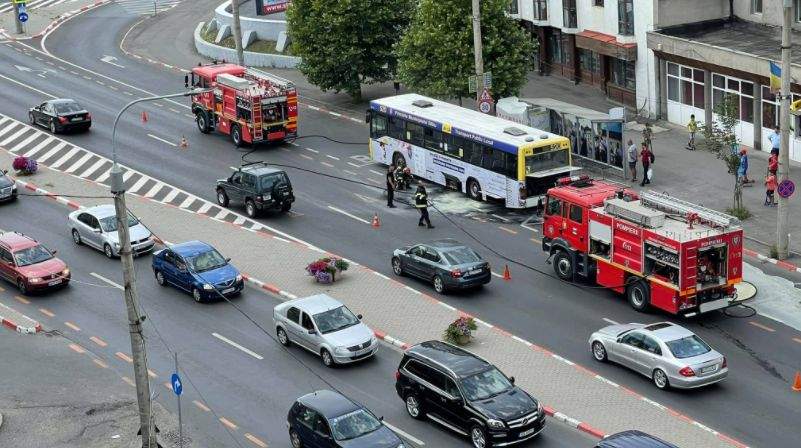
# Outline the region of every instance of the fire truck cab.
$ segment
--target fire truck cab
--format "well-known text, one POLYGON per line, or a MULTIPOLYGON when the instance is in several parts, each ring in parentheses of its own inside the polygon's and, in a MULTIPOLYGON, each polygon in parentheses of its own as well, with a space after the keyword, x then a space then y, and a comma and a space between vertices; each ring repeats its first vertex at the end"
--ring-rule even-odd
POLYGON ((185 77, 185 83, 195 88, 209 88, 214 90, 192 96, 192 111, 195 116, 198 128, 204 134, 215 130, 228 135, 236 147, 246 143, 274 142, 295 138, 297 133, 298 102, 296 88, 292 82, 257 69, 243 67, 235 64, 224 63, 216 64, 193 67, 191 74, 185 77))
POLYGON ((561 280, 572 281, 583 278, 625 295, 631 306, 640 312, 652 307, 686 317, 734 305, 737 297, 734 285, 742 281, 742 255, 743 233, 737 218, 661 193, 650 191, 639 194, 619 184, 591 179, 586 175, 560 179, 547 193, 542 230, 543 234, 542 247, 552 258, 555 272, 561 280))

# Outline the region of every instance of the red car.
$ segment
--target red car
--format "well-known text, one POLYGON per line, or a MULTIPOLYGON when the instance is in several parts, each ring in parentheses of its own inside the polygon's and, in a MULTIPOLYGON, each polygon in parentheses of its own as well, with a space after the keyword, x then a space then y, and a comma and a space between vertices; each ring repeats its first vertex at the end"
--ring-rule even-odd
POLYGON ((9 232, 0 234, 0 277, 16 285, 23 294, 66 286, 71 279, 70 271, 65 263, 54 256, 55 251, 51 251, 33 239, 20 233, 9 232))

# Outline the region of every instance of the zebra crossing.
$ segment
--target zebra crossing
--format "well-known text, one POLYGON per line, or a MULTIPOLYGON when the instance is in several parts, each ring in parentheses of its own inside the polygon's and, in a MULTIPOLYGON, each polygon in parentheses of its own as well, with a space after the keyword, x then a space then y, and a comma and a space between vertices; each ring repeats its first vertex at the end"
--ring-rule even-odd
POLYGON ((128 13, 136 15, 152 15, 172 8, 178 5, 182 0, 115 0, 115 2, 123 8, 128 13))
MULTIPOLYGON (((59 5, 63 3, 73 3, 78 0, 33 0, 26 3, 26 7, 28 11, 34 10, 45 7, 54 6, 59 5)), ((10 12, 13 8, 13 4, 9 2, 9 3, 0 6, 0 13, 10 12)))
MULTIPOLYGON (((112 164, 111 160, 72 144, 49 133, 4 115, 0 114, 0 148, 8 151, 15 155, 22 155, 35 159, 41 165, 90 181, 107 186, 112 164)), ((264 225, 221 207, 216 204, 196 196, 122 165, 123 174, 123 182, 127 193, 133 194, 182 209, 186 211, 201 214, 223 221, 240 225, 248 229, 266 231, 264 225)))

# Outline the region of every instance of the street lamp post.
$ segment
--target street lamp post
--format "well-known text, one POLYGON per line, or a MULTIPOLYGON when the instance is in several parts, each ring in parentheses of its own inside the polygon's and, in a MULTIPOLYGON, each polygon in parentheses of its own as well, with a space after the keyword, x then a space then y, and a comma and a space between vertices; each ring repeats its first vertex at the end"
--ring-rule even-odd
POLYGON ((118 123, 123 113, 135 104, 148 101, 194 95, 208 91, 208 89, 190 91, 174 94, 142 98, 129 102, 117 115, 114 122, 112 132, 112 148, 111 191, 114 196, 115 209, 120 248, 119 253, 123 269, 124 289, 124 297, 126 305, 129 325, 135 381, 140 419, 140 426, 143 448, 157 448, 157 443, 153 426, 145 343, 142 332, 142 323, 145 318, 139 311, 137 303, 138 297, 136 287, 132 253, 128 223, 128 213, 125 201, 125 191, 122 171, 117 163, 116 142, 116 132, 118 123))

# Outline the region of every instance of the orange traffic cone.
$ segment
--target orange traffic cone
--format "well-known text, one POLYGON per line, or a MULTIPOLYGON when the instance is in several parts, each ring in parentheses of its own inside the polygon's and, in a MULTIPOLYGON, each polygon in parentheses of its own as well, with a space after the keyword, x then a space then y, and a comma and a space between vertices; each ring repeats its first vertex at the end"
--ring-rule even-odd
POLYGON ((507 263, 507 265, 505 265, 505 267, 503 275, 503 279, 506 280, 511 280, 511 276, 509 268, 507 263))
POLYGON ((381 227, 380 226, 380 220, 376 212, 372 220, 372 227, 377 228, 381 227))
POLYGON ((186 136, 182 136, 179 146, 183 149, 187 149, 188 147, 188 143, 186 138, 184 137, 186 136))
POLYGON ((792 390, 797 392, 801 392, 801 372, 797 371, 795 376, 794 383, 792 387, 792 390))
POLYGON ((146 111, 142 111, 141 115, 141 119, 142 123, 147 123, 148 121, 148 116, 146 111))

